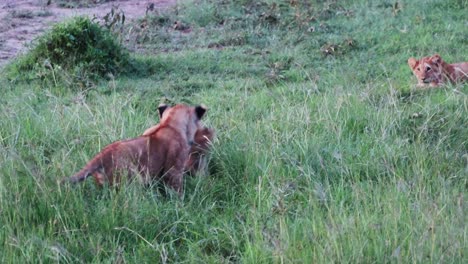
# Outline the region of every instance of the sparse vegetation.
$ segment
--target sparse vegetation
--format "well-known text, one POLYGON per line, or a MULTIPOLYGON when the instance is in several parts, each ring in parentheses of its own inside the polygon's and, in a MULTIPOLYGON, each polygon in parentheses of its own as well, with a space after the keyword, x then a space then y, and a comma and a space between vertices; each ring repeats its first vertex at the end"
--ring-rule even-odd
POLYGON ((113 0, 57 0, 57 4, 59 7, 72 8, 88 7, 91 6, 101 3, 115 1, 113 0))
MULTIPOLYGON (((216 1, 200 0, 178 6, 166 13, 148 11, 147 16, 119 31, 130 50, 137 50, 126 69, 130 74, 99 79, 91 89, 77 90, 65 88, 75 78, 65 75, 53 81, 0 78, 4 93, 0 102, 0 262, 94 262, 159 263, 178 262, 201 263, 390 263, 466 263, 467 233, 466 223, 468 112, 467 84, 422 90, 415 88, 416 81, 406 63, 408 56, 418 57, 438 52, 449 62, 467 60, 466 15, 467 2, 458 0, 372 1, 216 1), (91 180, 76 188, 60 186, 57 181, 75 172, 105 145, 113 141, 137 136, 157 121, 156 107, 162 101, 173 103, 204 103, 209 107, 206 123, 218 131, 208 175, 202 178, 186 178, 185 198, 180 200, 164 196, 157 190, 130 183, 119 190, 96 188, 91 180), (183 30, 176 29, 176 21, 184 26, 183 30)), ((49 62, 53 65, 76 60, 78 53, 49 62)), ((29 67, 17 72, 40 75, 43 68, 29 67)), ((26 66, 44 62, 32 60, 26 66)))

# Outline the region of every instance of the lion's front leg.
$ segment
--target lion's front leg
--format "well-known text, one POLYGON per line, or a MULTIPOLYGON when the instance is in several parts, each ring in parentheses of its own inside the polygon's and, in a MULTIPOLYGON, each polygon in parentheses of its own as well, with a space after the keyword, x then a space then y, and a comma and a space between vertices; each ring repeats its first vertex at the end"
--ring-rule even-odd
POLYGON ((170 161, 165 164, 164 168, 169 168, 165 173, 163 177, 164 182, 170 187, 176 191, 179 195, 180 196, 182 196, 183 192, 183 176, 185 161, 186 160, 180 156, 174 159, 169 159, 170 161))
POLYGON ((182 196, 183 192, 183 170, 171 170, 168 175, 167 182, 167 184, 177 192, 179 196, 182 196))

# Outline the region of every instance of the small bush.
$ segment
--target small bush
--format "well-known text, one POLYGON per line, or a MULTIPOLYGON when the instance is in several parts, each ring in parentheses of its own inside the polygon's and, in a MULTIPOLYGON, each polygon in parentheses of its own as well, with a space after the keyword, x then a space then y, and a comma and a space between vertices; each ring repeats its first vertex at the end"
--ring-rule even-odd
POLYGON ((59 69, 64 70, 73 76, 81 78, 85 76, 92 79, 109 73, 116 74, 123 71, 128 64, 129 60, 129 54, 115 39, 109 31, 98 24, 85 17, 76 17, 71 20, 55 25, 51 30, 37 40, 37 45, 20 59, 13 67, 16 68, 16 74, 32 70, 41 77, 51 69, 59 69))

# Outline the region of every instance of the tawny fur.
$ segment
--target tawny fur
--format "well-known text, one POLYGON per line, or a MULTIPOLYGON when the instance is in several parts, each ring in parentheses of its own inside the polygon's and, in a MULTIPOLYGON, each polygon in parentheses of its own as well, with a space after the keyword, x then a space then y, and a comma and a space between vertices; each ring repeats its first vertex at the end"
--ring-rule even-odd
MULTIPOLYGON (((214 130, 206 127, 198 129, 195 134, 193 143, 191 146, 188 160, 185 163, 185 167, 184 171, 189 173, 191 175, 195 175, 198 173, 203 171, 206 167, 207 162, 206 157, 212 144, 215 134, 214 130)), ((151 127, 144 132, 143 135, 148 135, 154 132, 159 126, 158 124, 152 127, 151 127)))
POLYGON ((206 110, 203 106, 191 107, 184 105, 177 105, 171 108, 165 106, 160 106, 160 112, 162 116, 160 123, 155 129, 144 135, 136 138, 115 142, 107 146, 98 154, 81 170, 67 180, 73 183, 80 182, 93 175, 98 185, 102 185, 106 181, 111 185, 118 184, 123 176, 127 176, 131 178, 136 175, 141 175, 143 183, 148 183, 152 180, 161 178, 168 186, 172 188, 180 194, 183 192, 183 174, 186 162, 189 158, 190 147, 194 139, 196 131, 200 128, 200 121, 206 110))
POLYGON ((424 57, 419 60, 412 58, 408 58, 408 65, 412 70, 418 81, 418 86, 425 86, 429 85, 434 87, 450 82, 455 84, 461 82, 468 80, 468 62, 463 62, 451 64, 446 63, 438 54, 428 57, 424 57))

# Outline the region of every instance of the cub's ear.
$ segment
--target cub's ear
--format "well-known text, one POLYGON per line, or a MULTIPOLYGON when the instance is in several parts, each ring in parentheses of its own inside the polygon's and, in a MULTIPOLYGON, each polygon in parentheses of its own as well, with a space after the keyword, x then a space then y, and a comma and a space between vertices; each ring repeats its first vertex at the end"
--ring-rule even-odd
POLYGON ((439 54, 435 54, 431 57, 431 61, 436 64, 440 64, 442 60, 439 54))
POLYGON ((158 107, 159 116, 161 119, 164 112, 168 107, 168 105, 164 104, 160 104, 158 107))
POLYGON ((202 105, 196 106, 195 109, 196 117, 197 115, 198 119, 201 119, 207 110, 206 105, 205 107, 202 103, 202 105))
POLYGON ((408 64, 410 67, 410 68, 414 69, 416 66, 418 62, 415 58, 412 57, 408 59, 408 64))
POLYGON ((208 128, 209 127, 205 127, 201 129, 199 129, 197 130, 197 134, 199 134, 211 140, 213 139, 215 134, 214 129, 208 128))
POLYGON ((204 134, 206 138, 207 137, 211 142, 215 136, 215 132, 214 129, 207 129, 204 134))

